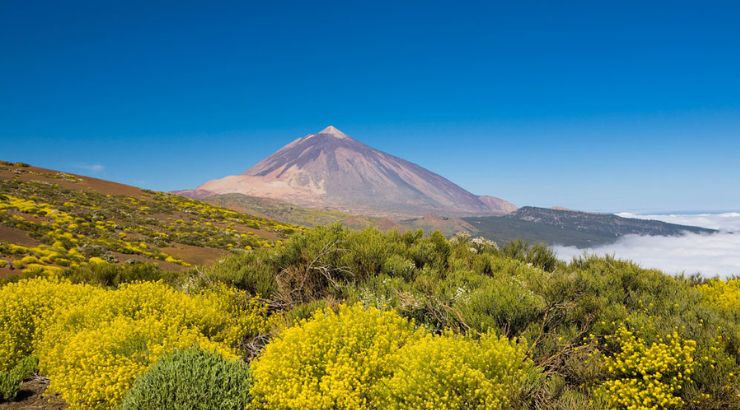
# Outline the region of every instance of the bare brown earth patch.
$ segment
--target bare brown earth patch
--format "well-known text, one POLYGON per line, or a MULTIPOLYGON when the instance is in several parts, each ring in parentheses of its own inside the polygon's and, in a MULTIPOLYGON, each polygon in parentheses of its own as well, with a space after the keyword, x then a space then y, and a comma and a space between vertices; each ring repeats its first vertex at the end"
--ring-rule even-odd
POLYGON ((41 243, 37 240, 32 238, 24 231, 16 228, 0 225, 0 240, 5 241, 3 242, 11 243, 28 247, 35 247, 41 243))
POLYGON ((181 244, 175 245, 177 246, 161 248, 164 252, 178 259, 184 260, 192 265, 206 265, 217 261, 229 253, 228 251, 220 249, 199 247, 181 244))
POLYGON ((7 402, 0 402, 0 410, 31 410, 35 409, 56 410, 65 409, 66 405, 62 399, 54 395, 44 396, 44 393, 48 386, 48 379, 40 377, 36 377, 22 383, 18 396, 15 401, 7 402))
POLYGON ((7 179, 15 179, 23 181, 37 181, 54 183, 64 188, 90 191, 108 195, 122 195, 142 198, 144 194, 141 189, 132 186, 90 177, 82 176, 41 168, 31 166, 27 167, 6 167, 0 168, 0 178, 7 179))

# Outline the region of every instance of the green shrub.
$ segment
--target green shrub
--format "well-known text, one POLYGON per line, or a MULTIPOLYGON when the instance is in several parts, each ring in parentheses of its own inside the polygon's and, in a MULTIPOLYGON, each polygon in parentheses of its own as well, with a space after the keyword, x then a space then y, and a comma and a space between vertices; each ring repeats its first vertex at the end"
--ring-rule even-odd
POLYGON ((249 402, 249 377, 248 366, 243 362, 224 359, 220 354, 195 348, 177 350, 160 358, 154 366, 137 379, 130 391, 126 394, 120 410, 183 409, 227 409, 240 410, 245 409, 249 402))
POLYGON ((492 329, 498 329, 509 335, 518 335, 532 322, 544 312, 545 306, 545 299, 524 286, 517 278, 505 277, 488 280, 484 285, 479 287, 457 305, 461 312, 464 322, 473 329, 482 332, 492 329))
POLYGON ((82 283, 95 284, 108 287, 117 287, 121 284, 142 281, 156 281, 164 279, 168 283, 174 282, 177 275, 176 273, 163 271, 159 266, 152 263, 144 263, 137 262, 128 264, 113 264, 109 263, 91 264, 71 269, 65 272, 64 276, 74 283, 82 283))
POLYGON ((243 253, 235 253, 210 266, 204 268, 207 280, 216 280, 234 286, 265 298, 274 298, 277 291, 277 284, 273 264, 269 257, 270 252, 259 250, 258 251, 243 253))
POLYGON ((525 262, 544 270, 551 272, 560 264, 554 251, 545 245, 539 243, 531 245, 524 241, 519 240, 515 240, 506 244, 501 250, 502 255, 525 262))
POLYGON ((27 357, 18 362, 15 367, 8 371, 0 371, 0 402, 5 401, 11 401, 16 398, 21 382, 30 377, 34 374, 38 366, 38 359, 34 356, 27 356, 27 357))
POLYGON ((390 276, 403 278, 407 280, 413 279, 414 272, 416 267, 413 261, 397 254, 395 254, 388 257, 383 264, 383 272, 390 276))

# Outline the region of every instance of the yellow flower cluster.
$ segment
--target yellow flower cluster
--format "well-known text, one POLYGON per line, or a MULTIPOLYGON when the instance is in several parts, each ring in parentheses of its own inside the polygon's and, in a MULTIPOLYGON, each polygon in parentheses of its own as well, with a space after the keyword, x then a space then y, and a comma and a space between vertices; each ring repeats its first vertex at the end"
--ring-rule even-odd
POLYGON ((252 363, 253 377, 252 394, 258 407, 273 409, 355 409, 368 408, 372 389, 377 381, 392 374, 393 368, 392 358, 394 353, 410 340, 422 338, 422 334, 410 323, 396 314, 372 308, 366 310, 359 306, 346 307, 342 306, 336 314, 330 310, 317 312, 311 319, 289 328, 267 345, 260 357, 252 363))
POLYGON ((199 345, 209 350, 219 350, 225 357, 237 358, 231 348, 245 337, 266 331, 266 306, 240 291, 224 287, 204 293, 186 294, 161 283, 149 282, 129 284, 113 291, 86 285, 78 285, 38 278, 7 285, 0 289, 0 354, 16 359, 32 353, 38 356, 40 372, 50 378, 49 390, 60 394, 71 409, 106 409, 115 407, 138 376, 156 361, 159 356, 176 348, 199 345))
POLYGON ((716 307, 725 312, 736 315, 740 315, 740 279, 732 279, 727 281, 719 280, 712 280, 711 282, 698 286, 699 289, 710 303, 711 306, 716 307))
POLYGON ((224 345, 211 341, 196 329, 169 323, 153 316, 136 319, 120 316, 95 328, 85 328, 69 335, 64 339, 64 343, 55 343, 51 350, 41 350, 40 371, 51 379, 49 390, 60 394, 70 408, 93 409, 109 409, 119 404, 138 376, 155 363, 162 354, 177 348, 184 348, 197 345, 207 350, 217 350, 223 355, 231 359, 239 358, 224 345))
POLYGON ((84 304, 92 298, 102 296, 104 290, 86 285, 74 285, 69 283, 50 280, 29 280, 16 283, 10 283, 0 288, 0 371, 6 371, 13 367, 22 359, 32 353, 34 341, 43 337, 44 331, 54 319, 58 312, 76 304, 84 304))
MULTIPOLYGON (((0 248, 0 253, 21 256, 12 263, 14 268, 22 270, 26 273, 44 273, 52 275, 62 272, 64 267, 75 267, 89 263, 102 263, 103 259, 96 257, 87 259, 77 250, 78 246, 87 243, 129 254, 138 254, 185 266, 190 265, 158 250, 149 250, 146 243, 132 243, 123 240, 89 236, 88 229, 113 232, 116 224, 111 221, 99 221, 91 222, 56 208, 52 204, 36 199, 23 198, 4 194, 0 200, 0 216, 12 221, 11 225, 24 229, 32 229, 41 232, 44 241, 53 245, 42 244, 31 248, 14 244, 3 244, 0 248)), ((74 206, 68 202, 64 205, 74 206)))
POLYGON ((377 389, 377 404, 379 408, 396 409, 438 409, 442 410, 469 409, 497 409, 510 408, 510 399, 517 396, 529 374, 534 374, 534 364, 526 357, 525 346, 491 334, 486 334, 478 341, 449 333, 441 336, 428 336, 404 347, 398 352, 393 376, 380 382, 377 389))
POLYGON ((340 306, 338 313, 330 310, 316 312, 312 318, 285 330, 265 348, 261 356, 252 363, 253 377, 252 394, 257 408, 274 409, 355 409, 378 408, 401 409, 500 409, 508 406, 511 398, 517 395, 534 366, 526 357, 524 347, 506 339, 487 334, 477 341, 449 333, 436 337, 393 312, 356 306, 340 306))
POLYGON ((685 383, 690 382, 695 365, 693 356, 696 349, 696 342, 692 340, 682 340, 676 332, 661 340, 648 346, 644 341, 622 325, 613 336, 609 337, 610 341, 615 342, 621 350, 612 357, 606 357, 604 364, 611 378, 599 386, 599 391, 613 407, 632 410, 645 409, 664 409, 680 407, 683 403, 682 399, 676 395, 682 388, 685 383))

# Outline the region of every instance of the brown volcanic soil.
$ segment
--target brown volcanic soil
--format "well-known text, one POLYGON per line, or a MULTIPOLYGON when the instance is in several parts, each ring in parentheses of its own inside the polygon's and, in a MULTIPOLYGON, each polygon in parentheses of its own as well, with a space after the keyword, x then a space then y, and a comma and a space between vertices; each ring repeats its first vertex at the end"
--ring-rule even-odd
POLYGON ((64 188, 79 190, 84 190, 109 195, 121 195, 139 198, 143 198, 143 193, 141 189, 131 186, 114 182, 91 177, 83 176, 52 170, 32 166, 26 167, 18 167, 0 166, 0 178, 7 179, 15 178, 22 181, 42 181, 54 183, 64 188))
POLYGON ((27 233, 21 230, 14 228, 0 225, 0 236, 4 241, 29 247, 35 247, 41 243, 35 239, 30 237, 27 233))
MULTIPOLYGON (((164 252, 175 257, 176 258, 185 260, 194 265, 204 265, 212 263, 220 259, 229 253, 228 251, 220 249, 200 247, 193 246, 182 244, 175 245, 177 246, 161 248, 164 252)), ((177 265, 169 264, 165 267, 169 270, 184 270, 188 268, 177 265)))
POLYGON ((37 409, 52 410, 66 409, 66 405, 62 399, 56 396, 46 397, 42 395, 48 386, 48 379, 37 377, 22 383, 18 398, 14 401, 10 402, 0 402, 0 410, 33 410, 37 409))

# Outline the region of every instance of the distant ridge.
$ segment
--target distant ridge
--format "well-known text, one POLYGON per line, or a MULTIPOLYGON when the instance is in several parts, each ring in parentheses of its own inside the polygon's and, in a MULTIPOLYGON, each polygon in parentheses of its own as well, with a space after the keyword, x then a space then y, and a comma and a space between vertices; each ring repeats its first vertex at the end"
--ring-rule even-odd
POLYGON ((613 243, 625 235, 660 236, 677 236, 687 232, 703 234, 712 234, 718 231, 699 227, 673 224, 654 220, 626 218, 612 214, 601 214, 559 209, 551 209, 525 206, 508 215, 483 217, 467 217, 463 219, 472 225, 478 234, 501 243, 517 239, 556 245, 573 246, 584 248, 613 243))
POLYGON ((464 216, 469 215, 502 215, 515 211, 516 206, 502 199, 490 196, 476 196, 441 176, 410 162, 367 146, 330 125, 317 133, 298 138, 241 174, 208 181, 194 190, 177 191, 178 193, 197 198, 201 198, 217 194, 239 193, 251 196, 278 199, 306 207, 328 207, 371 215, 387 215, 418 216, 429 214, 464 216))

